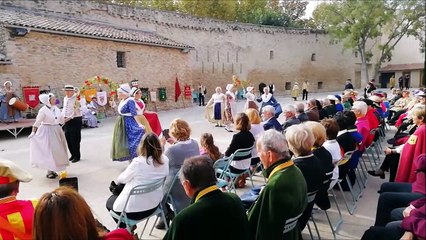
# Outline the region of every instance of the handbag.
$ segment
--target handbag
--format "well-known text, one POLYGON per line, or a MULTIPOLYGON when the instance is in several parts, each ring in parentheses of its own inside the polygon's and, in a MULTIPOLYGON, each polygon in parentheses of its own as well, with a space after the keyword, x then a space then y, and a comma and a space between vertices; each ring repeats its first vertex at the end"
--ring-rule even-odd
POLYGON ((125 184, 118 184, 118 185, 113 181, 111 181, 109 188, 112 194, 117 196, 121 193, 124 188, 125 184))

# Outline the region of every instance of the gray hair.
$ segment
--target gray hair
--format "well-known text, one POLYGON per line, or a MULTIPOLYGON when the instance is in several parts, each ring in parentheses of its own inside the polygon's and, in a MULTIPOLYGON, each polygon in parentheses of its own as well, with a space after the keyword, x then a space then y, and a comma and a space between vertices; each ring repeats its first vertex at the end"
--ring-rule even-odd
POLYGON ((285 105, 283 109, 282 108, 283 112, 290 112, 294 114, 294 115, 296 114, 296 110, 294 106, 290 104, 286 105, 285 105))
POLYGON ((303 103, 298 103, 295 105, 297 113, 303 113, 304 111, 305 106, 304 105, 303 103))
POLYGON ((287 141, 282 133, 279 132, 274 129, 269 129, 260 135, 257 141, 257 144, 261 144, 262 148, 265 150, 269 150, 276 153, 279 157, 281 159, 288 159, 290 158, 287 141))
POLYGON ((368 110, 368 105, 363 101, 355 101, 353 104, 352 109, 356 109, 356 110, 360 111, 360 113, 364 116, 365 116, 368 110))
POLYGON ((265 106, 262 108, 262 111, 264 111, 272 113, 274 116, 275 114, 275 108, 273 106, 269 105, 265 106))

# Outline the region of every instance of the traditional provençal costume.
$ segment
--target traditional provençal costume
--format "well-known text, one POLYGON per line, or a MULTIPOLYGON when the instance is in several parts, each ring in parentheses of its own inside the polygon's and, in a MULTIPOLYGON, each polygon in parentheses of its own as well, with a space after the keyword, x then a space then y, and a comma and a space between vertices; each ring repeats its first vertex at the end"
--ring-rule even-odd
MULTIPOLYGON (((114 128, 112 151, 111 153, 113 161, 123 161, 130 160, 137 157, 137 147, 139 144, 145 131, 138 123, 135 118, 136 114, 137 116, 136 104, 133 98, 128 97, 128 98, 121 101, 118 106, 118 111, 119 115, 116 121, 114 128)), ((129 93, 130 89, 123 89, 124 92, 129 93)))
POLYGON ((246 100, 247 100, 244 107, 244 111, 245 110, 249 108, 252 108, 257 110, 258 112, 258 107, 255 101, 256 100, 256 96, 252 93, 253 87, 247 87, 247 93, 245 95, 246 100))
POLYGON ((40 100, 44 105, 39 111, 33 126, 37 129, 36 133, 31 135, 30 142, 30 162, 33 167, 35 167, 52 171, 64 171, 69 164, 67 150, 67 141, 60 125, 64 122, 64 119, 59 108, 56 106, 52 106, 49 102, 53 94, 43 94, 39 96, 40 100))

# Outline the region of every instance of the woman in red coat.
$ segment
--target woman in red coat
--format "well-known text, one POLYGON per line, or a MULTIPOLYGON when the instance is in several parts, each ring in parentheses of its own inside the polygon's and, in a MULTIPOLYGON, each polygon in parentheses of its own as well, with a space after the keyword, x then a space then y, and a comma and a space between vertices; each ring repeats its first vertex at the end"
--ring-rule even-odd
POLYGON ((426 110, 425 106, 417 106, 413 111, 413 121, 418 127, 414 134, 410 136, 407 142, 403 145, 395 182, 407 182, 411 183, 415 181, 415 171, 418 167, 413 161, 421 154, 426 153, 426 110))

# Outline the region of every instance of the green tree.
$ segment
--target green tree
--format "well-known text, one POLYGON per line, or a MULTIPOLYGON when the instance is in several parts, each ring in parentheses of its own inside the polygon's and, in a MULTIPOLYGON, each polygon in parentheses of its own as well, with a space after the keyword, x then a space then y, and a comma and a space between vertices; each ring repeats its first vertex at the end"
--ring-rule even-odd
POLYGON ((354 50, 359 53, 361 60, 361 80, 365 86, 368 82, 369 77, 367 69, 367 63, 371 61, 373 56, 372 49, 377 46, 379 53, 377 57, 377 62, 374 63, 375 77, 382 63, 391 59, 393 49, 403 36, 415 36, 420 38, 425 35, 420 34, 420 29, 424 27, 424 19, 425 15, 423 2, 418 0, 401 1, 399 0, 377 0, 373 1, 351 0, 341 0, 336 2, 320 4, 314 11, 311 23, 317 27, 327 30, 333 40, 342 41, 344 48, 354 50), (378 42, 378 45, 367 46, 367 41, 378 42))
POLYGON ((307 2, 300 0, 216 0, 96 0, 102 2, 149 8, 164 10, 178 11, 189 15, 212 18, 224 20, 267 25, 290 27, 303 27, 304 23, 301 18, 304 14, 306 8, 307 2))

